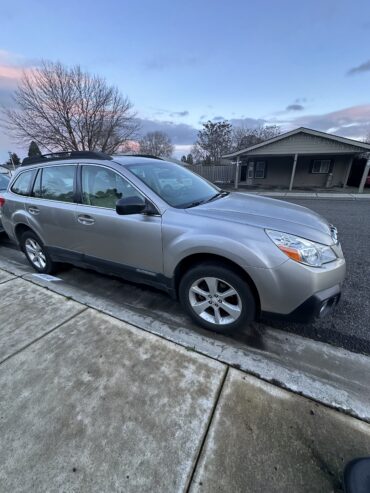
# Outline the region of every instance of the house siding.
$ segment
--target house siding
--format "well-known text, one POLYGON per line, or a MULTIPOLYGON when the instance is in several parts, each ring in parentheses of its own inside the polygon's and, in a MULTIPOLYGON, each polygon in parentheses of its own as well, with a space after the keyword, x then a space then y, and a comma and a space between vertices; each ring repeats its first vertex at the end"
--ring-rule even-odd
POLYGON ((330 154, 364 152, 362 148, 352 145, 341 143, 328 139, 310 135, 302 132, 273 143, 265 145, 252 151, 253 156, 264 155, 282 155, 303 154, 330 154))

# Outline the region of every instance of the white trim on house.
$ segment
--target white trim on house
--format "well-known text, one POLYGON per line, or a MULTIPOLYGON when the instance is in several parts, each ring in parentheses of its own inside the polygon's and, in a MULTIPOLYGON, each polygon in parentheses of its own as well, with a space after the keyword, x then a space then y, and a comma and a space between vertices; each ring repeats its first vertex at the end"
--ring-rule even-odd
POLYGON ((310 129, 304 127, 300 127, 296 129, 285 133, 284 133, 260 143, 238 151, 228 154, 221 156, 224 158, 230 158, 238 156, 247 153, 249 153, 254 150, 295 135, 299 133, 304 133, 315 137, 319 137, 323 138, 362 149, 366 152, 370 152, 370 144, 363 143, 356 140, 338 136, 324 132, 319 131, 310 129))

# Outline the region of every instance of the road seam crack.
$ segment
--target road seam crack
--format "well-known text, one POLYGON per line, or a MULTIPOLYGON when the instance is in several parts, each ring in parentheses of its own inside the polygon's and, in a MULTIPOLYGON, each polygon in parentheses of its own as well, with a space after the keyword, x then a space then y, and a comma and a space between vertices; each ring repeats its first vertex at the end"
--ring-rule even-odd
POLYGON ((62 322, 58 324, 54 327, 42 334, 38 337, 34 339, 30 342, 4 358, 4 359, 0 361, 0 366, 4 364, 6 362, 32 345, 36 343, 42 339, 58 329, 75 318, 76 317, 80 315, 88 309, 88 307, 85 307, 81 309, 81 310, 74 314, 69 317, 62 322))
POLYGON ((209 417, 207 426, 202 438, 200 446, 194 463, 193 468, 186 487, 184 490, 187 493, 189 493, 201 458, 203 453, 203 450, 205 446, 214 418, 224 387, 229 371, 229 365, 226 365, 226 368, 222 377, 222 379, 218 389, 213 407, 211 413, 209 417))

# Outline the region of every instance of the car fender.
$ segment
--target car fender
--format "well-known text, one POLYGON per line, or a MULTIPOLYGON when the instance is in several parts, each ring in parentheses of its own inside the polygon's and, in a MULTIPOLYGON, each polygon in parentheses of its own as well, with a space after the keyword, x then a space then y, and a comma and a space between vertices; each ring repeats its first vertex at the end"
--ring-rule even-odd
POLYGON ((235 239, 213 234, 200 234, 194 235, 194 232, 181 234, 168 243, 164 245, 164 273, 166 277, 172 278, 176 268, 184 259, 192 255, 203 254, 217 255, 233 262, 248 272, 248 267, 267 269, 275 268, 286 261, 285 257, 267 238, 263 230, 247 241, 235 240, 235 239))

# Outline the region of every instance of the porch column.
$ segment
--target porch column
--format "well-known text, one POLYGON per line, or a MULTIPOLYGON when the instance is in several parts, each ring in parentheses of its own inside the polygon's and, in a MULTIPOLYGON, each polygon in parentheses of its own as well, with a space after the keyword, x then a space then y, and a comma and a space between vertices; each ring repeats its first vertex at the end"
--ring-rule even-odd
POLYGON ((354 159, 354 156, 352 156, 349 161, 349 163, 346 171, 345 178, 343 184, 343 188, 346 188, 348 180, 351 170, 354 159))
POLYGON ((238 155, 236 162, 235 169, 235 174, 234 187, 237 191, 238 187, 239 177, 240 163, 240 159, 238 155))
POLYGON ((363 193, 363 191, 367 177, 369 173, 370 167, 370 158, 369 158, 366 163, 358 191, 358 193, 363 193))
POLYGON ((294 160, 292 170, 290 182, 289 189, 289 191, 291 191, 293 187, 294 180, 296 169, 297 164, 298 154, 295 154, 294 156, 294 160))

